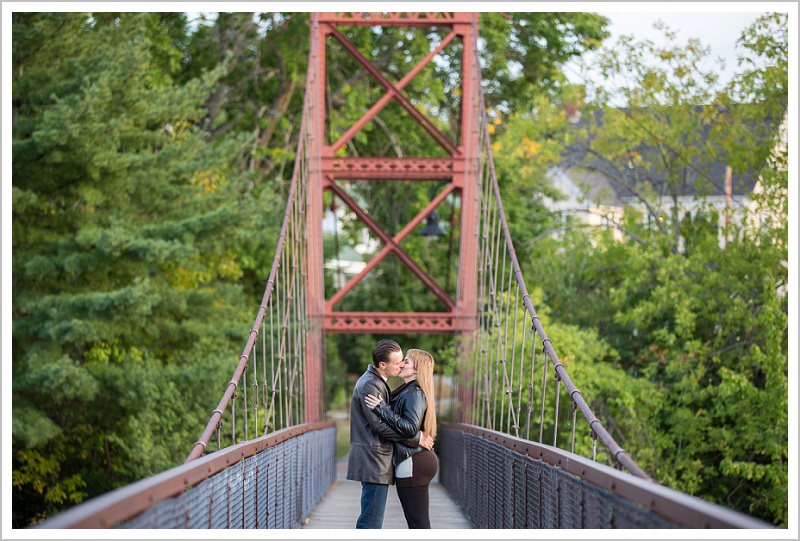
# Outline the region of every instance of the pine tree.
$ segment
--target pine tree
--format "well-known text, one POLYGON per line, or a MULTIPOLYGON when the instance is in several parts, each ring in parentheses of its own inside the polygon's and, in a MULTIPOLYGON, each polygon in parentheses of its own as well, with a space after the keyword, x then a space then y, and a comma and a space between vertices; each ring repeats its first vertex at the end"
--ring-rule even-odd
POLYGON ((20 527, 80 501, 181 463, 207 420, 207 409, 218 399, 252 317, 252 302, 245 302, 239 280, 245 272, 269 272, 254 268, 256 250, 272 253, 265 231, 276 228, 269 207, 279 202, 274 195, 249 189, 250 180, 235 160, 247 137, 234 135, 211 142, 199 125, 205 113, 203 105, 227 67, 222 63, 181 84, 174 83, 184 57, 179 38, 187 33, 185 15, 144 13, 15 13, 13 23, 13 385, 14 521, 20 527))

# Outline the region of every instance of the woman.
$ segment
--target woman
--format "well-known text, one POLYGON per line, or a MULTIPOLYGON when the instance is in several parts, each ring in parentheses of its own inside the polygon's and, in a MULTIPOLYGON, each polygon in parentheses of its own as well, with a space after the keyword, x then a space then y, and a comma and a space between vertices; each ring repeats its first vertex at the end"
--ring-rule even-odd
MULTIPOLYGON (((391 392, 391 407, 384 403, 381 396, 367 395, 365 399, 367 405, 380 419, 401 436, 412 439, 420 430, 435 439, 437 429, 433 377, 434 359, 430 353, 417 349, 410 349, 404 359, 399 377, 406 382, 391 392)), ((395 441, 394 446, 395 484, 409 529, 430 529, 428 488, 431 481, 438 471, 438 459, 434 451, 418 446, 408 446, 405 441, 395 441)))

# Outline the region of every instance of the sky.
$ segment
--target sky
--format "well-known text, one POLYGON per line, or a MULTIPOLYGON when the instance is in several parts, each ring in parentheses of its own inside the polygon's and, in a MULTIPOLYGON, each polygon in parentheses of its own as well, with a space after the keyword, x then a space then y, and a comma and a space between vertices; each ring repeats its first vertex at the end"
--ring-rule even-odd
MULTIPOLYGON (((612 21, 608 29, 612 33, 607 43, 613 43, 622 35, 633 36, 637 40, 649 39, 658 44, 666 44, 662 32, 654 29, 653 25, 660 20, 677 33, 678 43, 684 44, 691 38, 698 38, 704 46, 709 46, 711 50, 705 68, 718 67, 716 60, 718 56, 725 60, 725 67, 720 73, 720 83, 724 84, 730 79, 737 67, 737 53, 743 52, 735 46, 741 32, 761 15, 769 10, 756 3, 743 3, 741 7, 746 7, 749 11, 714 11, 707 4, 703 12, 672 11, 634 12, 609 5, 611 9, 607 11, 598 9, 596 12, 612 21)), ((565 71, 568 78, 573 82, 581 82, 576 68, 571 64, 565 71)))

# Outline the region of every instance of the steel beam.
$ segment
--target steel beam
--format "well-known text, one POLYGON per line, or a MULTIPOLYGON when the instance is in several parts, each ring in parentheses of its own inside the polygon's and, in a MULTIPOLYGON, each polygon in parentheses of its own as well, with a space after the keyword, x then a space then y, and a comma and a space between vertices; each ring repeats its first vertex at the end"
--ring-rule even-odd
POLYGON ((372 334, 452 334, 456 329, 454 312, 429 313, 369 312, 334 312, 326 314, 326 328, 329 333, 336 333, 357 334, 361 333, 372 334))
POLYGON ((461 22, 470 23, 470 13, 434 12, 322 12, 318 14, 320 22, 333 23, 339 26, 374 26, 397 27, 418 27, 449 26, 461 22))
POLYGON ((323 157, 322 162, 323 173, 335 179, 346 180, 416 180, 422 181, 439 180, 451 180, 456 175, 463 174, 465 161, 461 158, 377 157, 323 157))

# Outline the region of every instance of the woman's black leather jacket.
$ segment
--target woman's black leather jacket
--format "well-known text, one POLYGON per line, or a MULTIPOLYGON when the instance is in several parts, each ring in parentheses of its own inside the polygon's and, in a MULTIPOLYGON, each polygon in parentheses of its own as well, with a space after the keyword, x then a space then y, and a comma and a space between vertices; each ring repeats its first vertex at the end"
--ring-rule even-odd
POLYGON ((394 442, 394 453, 393 460, 395 465, 425 449, 409 439, 414 438, 422 428, 427 409, 427 398, 415 380, 401 386, 392 392, 391 407, 383 401, 373 409, 382 421, 400 435, 408 439, 394 442))

